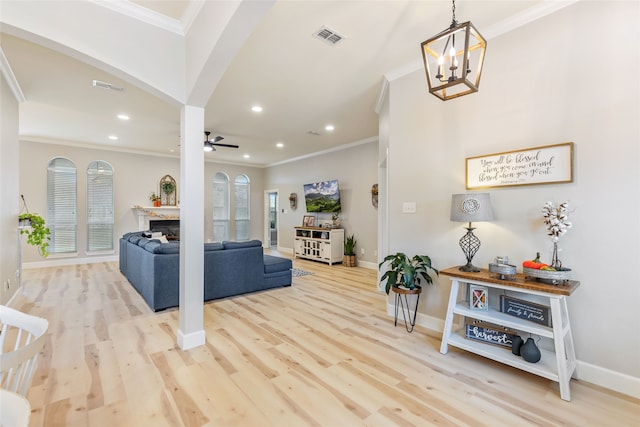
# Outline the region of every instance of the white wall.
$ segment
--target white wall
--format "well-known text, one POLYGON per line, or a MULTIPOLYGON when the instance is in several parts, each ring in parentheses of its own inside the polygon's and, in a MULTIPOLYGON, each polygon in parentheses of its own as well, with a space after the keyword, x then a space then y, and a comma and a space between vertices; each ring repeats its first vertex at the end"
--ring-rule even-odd
POLYGON ((2 73, 0 73, 1 86, 0 95, 0 198, 0 228, 2 235, 2 245, 0 245, 0 304, 6 304, 18 288, 19 282, 16 272, 19 268, 19 235, 17 225, 19 209, 19 201, 18 184, 15 178, 18 173, 18 104, 2 73))
MULTIPOLYGON (((640 335, 635 324, 640 291, 640 270, 636 267, 640 256, 640 232, 637 226, 640 209, 640 144, 639 35, 637 22, 639 2, 581 2, 489 42, 480 92, 444 103, 428 93, 423 69, 392 81, 389 94, 389 144, 390 250, 430 255, 438 269, 463 264, 464 258, 457 241, 464 233, 463 224, 449 222, 451 194, 465 192, 465 158, 474 156, 571 141, 575 142, 574 183, 490 189, 496 220, 490 223, 478 223, 476 233, 483 243, 473 263, 485 267, 497 255, 507 255, 517 265, 539 252, 548 263, 552 247, 541 219, 541 209, 546 201, 570 201, 572 228, 560 241, 560 258, 582 284, 568 300, 581 378, 640 396, 640 335), (417 214, 400 213, 403 201, 417 201, 417 214), (619 384, 626 379, 633 389, 619 384)), ((449 290, 449 279, 442 277, 428 289, 419 309, 422 315, 443 319, 449 290)))
MULTIPOLYGON (((46 170, 48 162, 53 158, 59 156, 68 158, 76 164, 78 176, 77 185, 78 215, 78 258, 86 258, 86 168, 91 161, 102 160, 110 163, 114 169, 115 238, 114 247, 114 255, 118 252, 117 240, 123 233, 138 230, 138 218, 132 207, 136 205, 151 206, 148 196, 153 191, 157 192, 159 180, 166 174, 172 175, 178 184, 178 201, 182 195, 179 158, 159 157, 71 146, 21 141, 20 146, 20 191, 26 198, 30 211, 46 215, 46 170)), ((232 181, 239 174, 246 174, 251 182, 251 239, 262 239, 262 213, 263 169, 257 168, 217 164, 206 162, 205 167, 205 192, 204 196, 205 240, 212 237, 212 183, 215 172, 223 171, 229 174, 232 181)), ((23 262, 28 263, 45 261, 37 252, 36 248, 25 246, 23 262)), ((58 257, 52 255, 46 260, 52 262, 58 257)), ((231 197, 231 208, 233 213, 233 197, 231 197)), ((230 235, 233 240, 233 228, 230 235)))
MULTIPOLYGON (((371 200, 371 186, 377 182, 377 164, 378 146, 376 141, 271 167, 265 171, 265 189, 279 189, 279 230, 278 245, 282 250, 293 251, 294 227, 302 225, 303 216, 307 214, 304 199, 303 184, 334 179, 339 181, 342 211, 341 216, 341 227, 345 229, 345 235, 354 234, 357 241, 357 261, 373 264, 377 262, 376 254, 377 248, 377 208, 373 207, 371 200), (290 208, 288 197, 290 193, 296 193, 298 198, 298 206, 295 211, 290 208), (361 255, 361 249, 365 249, 365 254, 361 255)), ((319 220, 331 220, 331 214, 317 214, 319 220)))

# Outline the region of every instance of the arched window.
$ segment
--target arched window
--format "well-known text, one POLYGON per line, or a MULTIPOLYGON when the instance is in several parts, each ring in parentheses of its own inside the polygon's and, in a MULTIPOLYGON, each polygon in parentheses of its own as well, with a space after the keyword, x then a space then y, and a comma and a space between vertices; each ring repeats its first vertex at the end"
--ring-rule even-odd
POLYGON ((113 250, 114 220, 113 168, 109 163, 102 161, 92 161, 87 168, 87 252, 98 251, 113 250))
POLYGON ((230 182, 228 175, 221 172, 215 174, 213 182, 213 241, 222 241, 229 240, 230 211, 229 206, 229 190, 230 182))
POLYGON ((51 233, 48 249, 48 253, 72 253, 77 252, 77 176, 75 163, 65 158, 54 158, 49 162, 47 170, 47 216, 46 221, 51 233))
POLYGON ((235 178, 234 185, 235 227, 235 240, 239 241, 244 240, 248 240, 250 236, 250 183, 249 178, 245 175, 240 175, 235 178))

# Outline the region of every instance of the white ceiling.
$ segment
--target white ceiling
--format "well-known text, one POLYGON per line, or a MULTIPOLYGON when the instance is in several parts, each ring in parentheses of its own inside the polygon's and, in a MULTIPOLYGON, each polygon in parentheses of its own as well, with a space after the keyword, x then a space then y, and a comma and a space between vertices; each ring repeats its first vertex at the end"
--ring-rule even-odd
MULTIPOLYGON (((205 108, 205 128, 226 139, 220 142, 240 145, 240 149, 222 148, 205 156, 210 160, 262 166, 378 137, 378 119, 375 109, 385 74, 401 69, 415 70, 421 60, 420 43, 449 25, 451 18, 451 4, 448 0, 412 1, 280 1, 276 2, 248 39, 227 70, 205 108), (334 47, 311 35, 324 24, 347 37, 334 47), (259 103, 265 110, 257 115, 249 109, 259 103), (325 124, 334 124, 334 132, 324 131, 325 124), (275 148, 277 142, 284 142, 284 149, 275 148)), ((2 33, 2 48, 26 98, 22 105, 19 131, 22 139, 104 147, 177 156, 179 139, 179 108, 98 69, 49 49, 2 33), (126 88, 122 93, 95 88, 90 84, 94 78, 126 88), (115 119, 115 113, 126 112, 132 118, 127 123, 115 119), (117 134, 118 141, 107 140, 110 134, 117 134)), ((460 23, 469 19, 489 40, 510 18, 531 15, 531 11, 548 2, 515 0, 509 1, 457 0, 456 15, 460 23)), ((139 1, 134 2, 184 25, 194 7, 193 1, 139 1)), ((488 42, 487 61, 491 60, 491 40, 488 42)), ((424 86, 415 88, 427 92, 426 79, 424 86)), ((429 102, 442 103, 436 97, 429 102)))

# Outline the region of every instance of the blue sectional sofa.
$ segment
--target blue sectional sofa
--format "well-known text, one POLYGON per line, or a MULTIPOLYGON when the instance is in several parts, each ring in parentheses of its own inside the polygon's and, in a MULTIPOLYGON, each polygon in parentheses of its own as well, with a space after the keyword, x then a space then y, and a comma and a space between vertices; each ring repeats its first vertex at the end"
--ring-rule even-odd
MULTIPOLYGON (((257 240, 241 242, 205 243, 204 248, 204 300, 206 301, 284 286, 290 286, 292 282, 292 260, 264 254, 261 242, 257 240)), ((120 240, 119 266, 121 271, 154 311, 179 306, 179 242, 162 243, 156 239, 147 239, 139 232, 125 234, 120 240)))

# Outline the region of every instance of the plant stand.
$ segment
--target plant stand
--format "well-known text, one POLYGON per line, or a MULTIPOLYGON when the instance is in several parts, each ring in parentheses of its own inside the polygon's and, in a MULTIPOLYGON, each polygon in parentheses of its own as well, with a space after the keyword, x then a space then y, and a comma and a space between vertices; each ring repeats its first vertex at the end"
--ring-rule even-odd
POLYGON ((422 289, 421 287, 417 287, 413 290, 409 289, 401 288, 396 285, 391 288, 395 294, 395 309, 394 326, 397 326, 398 316, 399 309, 401 310, 407 332, 411 333, 413 330, 416 322, 417 310, 422 289), (412 318, 411 314, 408 295, 415 295, 417 296, 414 307, 412 318))

